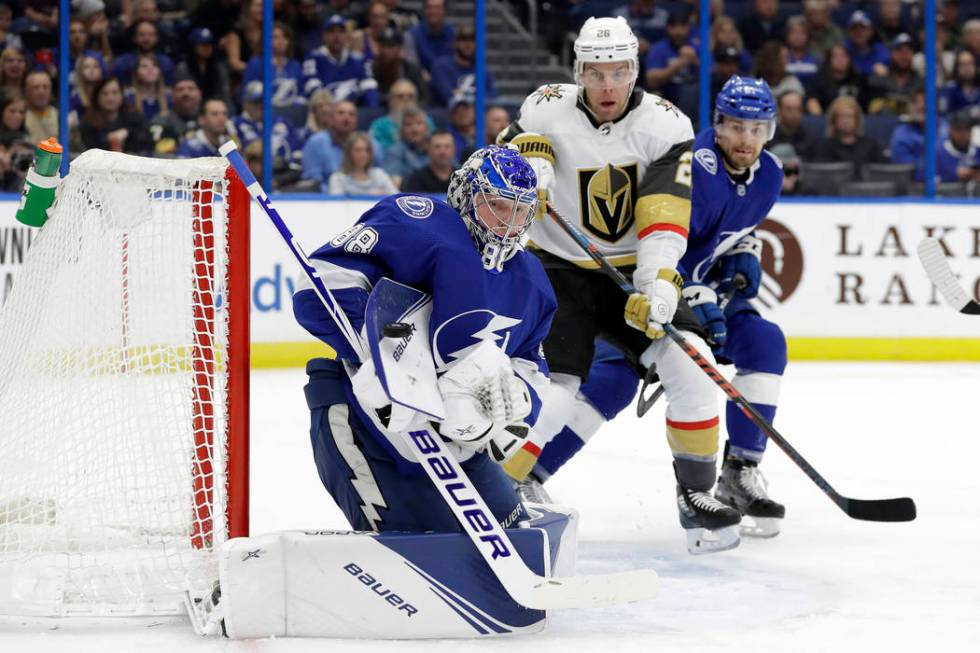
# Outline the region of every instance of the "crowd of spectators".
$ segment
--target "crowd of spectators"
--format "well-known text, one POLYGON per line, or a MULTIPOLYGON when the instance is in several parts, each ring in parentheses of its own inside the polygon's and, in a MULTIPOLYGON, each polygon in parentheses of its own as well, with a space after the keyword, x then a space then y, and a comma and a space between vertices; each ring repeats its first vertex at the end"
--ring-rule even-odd
MULTIPOLYGON (((397 191, 446 192, 449 171, 475 145, 475 36, 473 24, 450 24, 444 0, 413 3, 420 12, 405 11, 398 0, 355 2, 340 0, 275 0, 271 47, 273 126, 270 137, 273 188, 355 195, 382 195, 397 191)), ((261 0, 73 0, 69 29, 69 149, 73 157, 90 147, 158 157, 215 156, 224 140, 235 139, 248 160, 260 168, 263 158, 264 104, 261 0)), ((36 142, 58 134, 58 0, 0 0, 0 190, 19 191, 36 142)), ((510 119, 510 112, 494 104, 488 111, 499 131, 510 119)), ((495 99, 493 75, 486 79, 486 98, 495 99)))
MULTIPOLYGON (((923 2, 915 0, 808 0, 781 3, 777 0, 732 0, 713 3, 710 36, 712 92, 734 73, 766 78, 778 101, 778 127, 770 149, 782 154, 791 170, 784 193, 840 193, 839 179, 821 179, 816 172, 807 179, 806 170, 819 171, 824 163, 851 164, 846 179, 880 181, 880 175, 869 175, 868 170, 891 168, 897 193, 925 180, 924 115, 925 72, 923 2)), ((980 182, 980 79, 977 64, 980 53, 980 2, 938 0, 937 49, 938 144, 932 155, 937 160, 937 181, 956 186, 980 182)), ((640 38, 642 77, 647 90, 664 96, 694 118, 698 110, 699 37, 696 30, 698 3, 684 0, 635 0, 623 3, 582 0, 568 13, 569 29, 602 6, 614 7, 611 13, 625 17, 640 38)), ((973 191, 963 186, 949 189, 951 193, 973 191)))
MULTIPOLYGON (((354 195, 445 191, 451 167, 472 151, 476 140, 474 25, 447 19, 447 0, 275 0, 272 36, 272 175, 274 188, 354 195)), ((924 37, 921 0, 801 0, 713 0, 710 33, 712 92, 734 73, 766 78, 778 100, 778 127, 770 148, 784 159, 787 194, 823 192, 818 176, 806 174, 813 163, 850 163, 850 179, 858 180, 874 164, 906 164, 910 180, 924 181, 924 37)), ((69 32, 69 147, 73 155, 92 147, 159 157, 210 156, 227 139, 236 139, 248 159, 260 166, 263 156, 262 0, 73 0, 69 32)), ((35 142, 58 133, 58 0, 0 0, 0 190, 19 191, 35 142)), ((697 0, 572 0, 567 3, 538 3, 543 13, 560 6, 563 21, 548 21, 571 34, 588 15, 622 15, 640 38, 640 86, 675 102, 697 122, 699 58, 697 0)), ((938 47, 939 144, 935 155, 939 182, 980 182, 980 76, 980 3, 939 0, 938 47)), ((514 117, 520 98, 497 99, 493 74, 486 77, 485 140, 491 140, 514 117)), ((551 40, 557 57, 570 40, 551 40)))

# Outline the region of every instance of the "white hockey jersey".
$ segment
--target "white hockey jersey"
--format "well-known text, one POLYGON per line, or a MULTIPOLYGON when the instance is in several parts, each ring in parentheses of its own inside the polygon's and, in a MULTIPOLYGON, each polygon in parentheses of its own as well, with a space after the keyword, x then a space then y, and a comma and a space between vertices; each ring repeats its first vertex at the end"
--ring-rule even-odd
MULTIPOLYGON (((659 230, 673 231, 686 239, 690 220, 691 149, 694 136, 690 120, 670 102, 658 96, 635 90, 629 99, 625 113, 615 121, 599 124, 578 97, 578 87, 570 84, 551 84, 540 87, 523 102, 518 120, 502 133, 499 141, 514 142, 525 156, 543 156, 553 161, 557 178, 550 201, 564 217, 577 225, 615 265, 630 265, 636 262, 637 241, 659 230)), ((553 220, 538 220, 531 229, 531 245, 586 268, 597 266, 553 220)))

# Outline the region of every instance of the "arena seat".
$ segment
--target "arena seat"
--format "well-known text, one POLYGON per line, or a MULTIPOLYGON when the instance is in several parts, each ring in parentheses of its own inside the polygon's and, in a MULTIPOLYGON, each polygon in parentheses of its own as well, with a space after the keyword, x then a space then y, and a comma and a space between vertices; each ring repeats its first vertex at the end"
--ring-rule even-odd
POLYGON ((846 197, 892 197, 897 195, 898 188, 895 181, 853 181, 845 183, 839 195, 846 197))
POLYGON ((433 121, 437 129, 447 129, 450 127, 448 113, 448 109, 441 107, 435 106, 424 109, 426 112, 433 121))
POLYGON ((899 119, 896 114, 884 114, 865 115, 864 129, 865 135, 875 139, 883 149, 887 151, 890 147, 890 143, 892 134, 899 123, 899 119))
POLYGON ((276 117, 282 117, 294 128, 302 127, 306 123, 307 117, 307 105, 305 102, 281 106, 273 105, 273 115, 276 117))
POLYGON ((357 129, 360 131, 367 131, 373 121, 387 113, 386 109, 382 107, 358 107, 358 120, 357 129))
POLYGON ((963 182, 946 182, 937 184, 936 189, 936 195, 939 197, 967 197, 970 195, 968 185, 963 182))
POLYGON ((826 138, 826 121, 824 115, 808 115, 803 116, 801 127, 811 143, 816 143, 826 138))
POLYGON ((898 194, 903 195, 909 194, 915 168, 915 164, 893 163, 868 163, 861 166, 861 179, 869 182, 890 181, 895 183, 898 194))
POLYGON ((854 167, 850 162, 804 162, 802 164, 802 185, 805 193, 809 194, 829 196, 838 196, 844 185, 855 180, 854 167))

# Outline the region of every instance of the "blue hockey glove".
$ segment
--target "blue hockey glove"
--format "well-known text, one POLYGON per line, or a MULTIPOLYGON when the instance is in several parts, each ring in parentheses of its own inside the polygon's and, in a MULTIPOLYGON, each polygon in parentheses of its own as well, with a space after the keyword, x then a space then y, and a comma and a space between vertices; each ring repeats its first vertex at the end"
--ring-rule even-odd
POLYGON ((683 288, 682 295, 694 312, 699 321, 709 332, 709 344, 713 347, 722 347, 727 339, 727 328, 724 316, 717 303, 717 296, 714 290, 706 286, 700 285, 691 285, 683 288))
POLYGON ((739 295, 750 299, 757 296, 761 279, 761 261, 762 241, 753 235, 747 235, 719 259, 719 279, 717 290, 719 294, 726 295, 735 285, 735 279, 741 275, 745 280, 745 286, 738 291, 739 295))

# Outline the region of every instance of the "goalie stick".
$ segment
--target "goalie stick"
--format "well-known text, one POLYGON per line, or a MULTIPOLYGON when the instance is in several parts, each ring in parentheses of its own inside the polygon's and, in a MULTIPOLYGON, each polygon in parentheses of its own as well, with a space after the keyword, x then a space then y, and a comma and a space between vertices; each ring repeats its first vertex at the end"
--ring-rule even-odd
MULTIPOLYGON (((412 428, 399 432, 462 527, 508 594, 518 603, 532 609, 600 607, 642 600, 655 597, 659 578, 653 569, 645 569, 608 574, 561 577, 543 577, 532 572, 522 560, 504 530, 496 520, 454 456, 447 453, 440 435, 430 428, 424 418, 413 422, 412 428)), ((361 359, 365 360, 366 347, 352 327, 338 304, 253 175, 233 142, 227 142, 218 149, 235 170, 256 202, 261 206, 300 264, 327 310, 361 359)))
POLYGON ((980 315, 980 303, 970 297, 957 280, 943 252, 942 246, 937 239, 929 237, 922 240, 917 247, 918 257, 930 280, 937 288, 947 304, 961 313, 971 315, 980 315))
MULTIPOLYGON (((665 333, 707 374, 753 423, 757 426, 843 511, 851 518, 868 521, 891 522, 912 521, 916 516, 916 506, 912 499, 907 497, 890 499, 864 500, 846 497, 837 492, 810 463, 803 458, 789 443, 699 351, 671 324, 663 324, 665 333)), ((549 204, 546 211, 563 229, 622 290, 628 294, 638 292, 632 284, 578 229, 549 204)))

